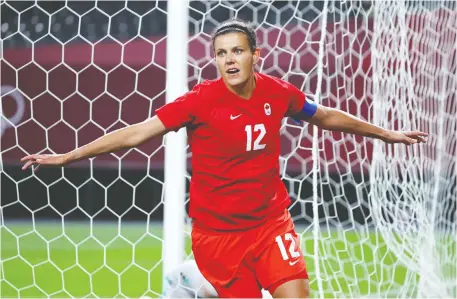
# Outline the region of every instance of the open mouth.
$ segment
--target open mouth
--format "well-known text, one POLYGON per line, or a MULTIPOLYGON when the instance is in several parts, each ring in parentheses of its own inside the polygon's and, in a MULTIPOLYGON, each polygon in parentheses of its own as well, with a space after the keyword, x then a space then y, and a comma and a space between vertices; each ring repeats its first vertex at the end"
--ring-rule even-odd
POLYGON ((236 68, 231 68, 226 71, 228 74, 235 74, 239 72, 240 70, 236 68))

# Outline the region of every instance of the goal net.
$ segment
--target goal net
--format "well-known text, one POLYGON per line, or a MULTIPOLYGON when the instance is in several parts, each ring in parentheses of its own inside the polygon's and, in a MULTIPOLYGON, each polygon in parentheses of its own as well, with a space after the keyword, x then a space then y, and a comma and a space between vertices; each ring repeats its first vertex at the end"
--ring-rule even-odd
MULTIPOLYGON (((429 133, 428 143, 412 146, 388 145, 376 140, 322 130, 285 119, 281 128, 281 175, 292 197, 290 210, 301 238, 308 269, 313 297, 457 297, 456 209, 457 134, 457 7, 455 1, 193 1, 189 2, 188 81, 189 89, 202 80, 218 77, 209 36, 217 24, 233 16, 252 22, 258 35, 262 57, 257 70, 289 81, 323 105, 338 108, 387 129, 424 131, 429 133)), ((156 139, 137 148, 104 155, 61 168, 40 168, 38 172, 21 171, 20 157, 32 153, 63 153, 85 144, 111 131, 147 119, 166 101, 166 42, 171 29, 167 24, 168 9, 166 1, 44 1, 30 2, 0 1, 1 121, 0 297, 158 297, 162 291, 165 143, 156 139)), ((185 226, 184 258, 192 258, 189 238, 191 226, 185 226)), ((191 177, 190 160, 192 156, 188 149, 188 172, 181 178, 188 183, 191 177)), ((173 221, 190 223, 188 217, 173 221)))

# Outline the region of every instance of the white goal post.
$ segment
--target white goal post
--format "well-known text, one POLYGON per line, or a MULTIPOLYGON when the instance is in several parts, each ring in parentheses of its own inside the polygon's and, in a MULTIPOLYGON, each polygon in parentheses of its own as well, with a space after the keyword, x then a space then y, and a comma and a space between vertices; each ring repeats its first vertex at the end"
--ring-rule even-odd
POLYGON ((430 297, 457 297, 457 2, 450 0, 428 1, 365 1, 361 0, 289 1, 252 0, 242 1, 0 1, 0 75, 1 79, 0 132, 0 297, 157 297, 161 295, 165 274, 187 259, 191 259, 188 185, 192 174, 191 157, 184 130, 132 149, 104 155, 61 168, 40 168, 38 172, 21 171, 20 157, 32 153, 62 153, 83 145, 108 132, 150 118, 161 105, 172 101, 203 80, 217 78, 210 36, 216 25, 229 18, 237 17, 251 22, 258 35, 261 58, 255 70, 287 80, 323 105, 338 108, 387 129, 427 131, 427 143, 413 146, 387 145, 378 140, 322 130, 285 119, 281 128, 281 176, 293 200, 290 208, 306 259, 313 297, 430 297))
MULTIPOLYGON (((186 176, 186 142, 185 129, 181 129, 178 133, 171 132, 166 136, 165 171, 164 218, 163 249, 162 253, 163 263, 163 278, 181 264, 184 258, 184 236, 185 204, 186 188, 185 184, 186 176)), ((166 95, 167 103, 171 102, 188 91, 187 61, 188 57, 188 51, 187 47, 188 39, 188 1, 178 0, 167 1, 168 7, 167 26, 168 30, 167 45, 167 75, 166 82, 167 86, 166 95)))

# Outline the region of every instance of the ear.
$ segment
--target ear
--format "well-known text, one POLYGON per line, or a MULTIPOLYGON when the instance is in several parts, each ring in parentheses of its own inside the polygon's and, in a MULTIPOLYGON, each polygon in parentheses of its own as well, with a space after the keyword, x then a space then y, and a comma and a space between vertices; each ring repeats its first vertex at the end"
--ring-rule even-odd
POLYGON ((253 65, 257 64, 258 61, 260 57, 260 48, 256 48, 254 52, 253 53, 253 65))

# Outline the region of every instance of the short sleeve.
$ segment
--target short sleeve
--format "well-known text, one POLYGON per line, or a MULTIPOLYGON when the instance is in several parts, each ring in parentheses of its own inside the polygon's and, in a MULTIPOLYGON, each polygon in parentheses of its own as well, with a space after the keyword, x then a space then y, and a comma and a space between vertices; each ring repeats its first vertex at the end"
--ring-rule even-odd
POLYGON ((285 116, 287 117, 292 116, 300 112, 303 107, 305 103, 306 97, 304 93, 297 88, 292 84, 288 83, 286 83, 286 97, 288 101, 288 108, 285 116))
POLYGON ((167 129, 173 131, 177 131, 181 128, 197 124, 199 120, 198 112, 199 110, 199 104, 202 100, 202 96, 201 89, 196 86, 194 89, 186 93, 182 96, 178 98, 174 101, 163 106, 156 110, 156 114, 161 121, 167 129))

